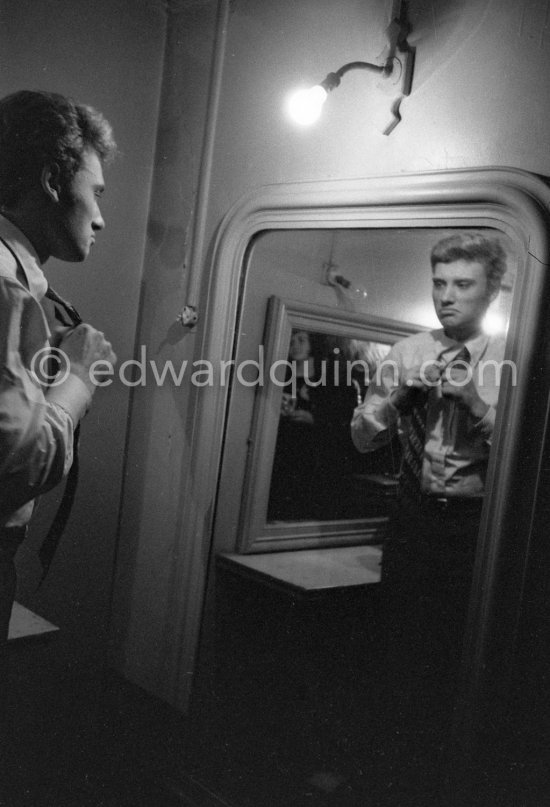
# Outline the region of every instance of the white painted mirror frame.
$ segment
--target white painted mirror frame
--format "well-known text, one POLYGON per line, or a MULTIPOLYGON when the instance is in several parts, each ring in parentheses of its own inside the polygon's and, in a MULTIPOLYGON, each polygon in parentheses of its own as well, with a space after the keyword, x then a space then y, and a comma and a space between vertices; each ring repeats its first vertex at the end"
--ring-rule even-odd
MULTIPOLYGON (((481 527, 470 622, 465 647, 465 660, 471 684, 461 725, 468 728, 474 721, 475 702, 485 685, 484 661, 493 626, 492 601, 498 581, 498 556, 507 515, 520 502, 526 517, 534 505, 535 492, 529 474, 519 481, 514 476, 515 459, 521 454, 521 426, 543 416, 548 401, 550 370, 537 342, 542 317, 549 250, 548 245, 550 193, 543 180, 515 169, 488 168, 365 179, 289 184, 258 189, 237 203, 223 219, 213 244, 211 293, 196 335, 196 357, 216 363, 233 356, 240 290, 247 247, 255 235, 266 230, 357 227, 470 226, 496 227, 512 237, 522 251, 512 314, 507 357, 518 366, 518 384, 513 395, 503 394, 496 424, 494 446, 488 477, 486 504, 481 527), (527 398, 529 379, 535 366, 544 366, 535 395, 527 398)), ((176 684, 184 701, 196 648, 210 551, 234 551, 237 537, 224 524, 222 503, 216 501, 229 389, 225 387, 194 389, 191 452, 193 472, 184 492, 182 549, 174 578, 179 588, 174 640, 180 649, 181 667, 176 684)), ((509 591, 511 602, 519 605, 521 590, 509 591)), ((526 548, 528 544, 528 528, 517 539, 526 548)))

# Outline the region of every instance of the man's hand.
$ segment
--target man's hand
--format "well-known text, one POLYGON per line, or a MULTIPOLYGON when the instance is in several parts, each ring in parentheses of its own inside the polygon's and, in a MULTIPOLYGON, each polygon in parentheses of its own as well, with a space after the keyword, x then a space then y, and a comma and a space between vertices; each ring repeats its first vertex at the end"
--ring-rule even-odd
POLYGON ((423 365, 411 368, 406 371, 404 378, 399 387, 392 391, 390 400, 394 407, 402 414, 408 414, 413 407, 421 404, 432 387, 439 385, 442 363, 434 362, 429 365, 423 365))
POLYGON ((95 362, 101 361, 113 366, 118 359, 112 349, 111 343, 106 340, 103 333, 87 324, 80 324, 63 336, 58 348, 63 351, 69 362, 70 372, 82 380, 92 395, 95 390, 98 378, 102 374, 90 369, 95 362))
POLYGON ((488 404, 483 401, 480 396, 470 370, 469 373, 466 368, 459 365, 453 366, 443 372, 441 379, 442 382, 441 387, 442 395, 447 398, 454 399, 458 404, 467 409, 473 418, 477 420, 481 420, 490 408, 488 404))

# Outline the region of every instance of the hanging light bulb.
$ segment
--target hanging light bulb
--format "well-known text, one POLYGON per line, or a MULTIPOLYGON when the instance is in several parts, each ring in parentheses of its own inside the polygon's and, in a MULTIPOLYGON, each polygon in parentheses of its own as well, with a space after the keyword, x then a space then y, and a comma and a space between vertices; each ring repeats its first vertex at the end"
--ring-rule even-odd
POLYGON ((323 105, 328 95, 327 90, 320 85, 316 85, 307 89, 302 89, 297 91, 290 96, 287 103, 287 109, 288 113, 294 122, 306 126, 315 122, 320 117, 323 105))
POLYGON ((287 110, 293 121, 304 126, 314 123, 320 116, 323 105, 330 92, 340 85, 342 76, 351 70, 364 69, 388 76, 392 73, 392 61, 388 60, 384 65, 377 65, 366 62, 352 62, 345 65, 335 72, 329 73, 323 81, 311 88, 298 90, 290 96, 287 102, 287 110))
MULTIPOLYGON (((340 71, 333 73, 329 73, 321 83, 307 89, 299 90, 290 96, 287 107, 289 113, 292 119, 297 123, 303 125, 308 125, 314 123, 320 116, 323 105, 329 93, 340 84, 341 78, 340 71)), ((341 69, 347 69, 347 66, 341 69)))
POLYGON ((383 81, 377 82, 377 89, 381 89, 386 97, 385 107, 389 108, 380 120, 379 127, 384 134, 389 134, 400 120, 399 109, 402 98, 410 94, 414 59, 414 49, 409 46, 406 40, 411 28, 408 21, 401 17, 393 19, 386 31, 388 42, 381 65, 363 61, 356 61, 347 63, 334 72, 328 74, 323 81, 309 89, 303 89, 296 92, 287 100, 286 108, 292 120, 301 125, 308 125, 315 122, 320 116, 322 108, 328 94, 339 85, 343 76, 349 71, 359 69, 378 73, 383 81))

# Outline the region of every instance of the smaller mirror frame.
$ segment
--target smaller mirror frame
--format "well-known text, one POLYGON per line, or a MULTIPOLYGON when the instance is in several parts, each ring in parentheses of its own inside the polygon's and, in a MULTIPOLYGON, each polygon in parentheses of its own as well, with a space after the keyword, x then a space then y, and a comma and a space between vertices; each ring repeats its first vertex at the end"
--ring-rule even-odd
POLYGON ((267 514, 271 483, 271 471, 274 459, 283 388, 272 380, 270 370, 276 363, 287 360, 291 334, 294 329, 364 341, 372 341, 390 345, 400 339, 423 330, 421 326, 329 307, 287 300, 274 296, 269 301, 264 334, 264 354, 263 383, 258 386, 254 409, 240 522, 240 553, 252 553, 291 549, 313 548, 326 545, 329 540, 331 546, 382 542, 388 516, 347 519, 267 522, 267 514))

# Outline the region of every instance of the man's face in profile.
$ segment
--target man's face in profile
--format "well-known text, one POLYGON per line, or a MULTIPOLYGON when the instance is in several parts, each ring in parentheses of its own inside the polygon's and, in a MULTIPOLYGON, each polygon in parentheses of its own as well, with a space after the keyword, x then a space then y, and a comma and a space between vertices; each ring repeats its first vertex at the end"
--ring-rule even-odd
POLYGON ((489 292, 485 269, 481 263, 461 259, 450 263, 437 263, 433 269, 432 284, 432 296, 436 313, 446 333, 457 338, 463 338, 479 330, 489 304, 496 294, 489 292))
POLYGON ((85 260, 95 240, 96 233, 105 226, 99 207, 99 199, 104 189, 104 181, 101 163, 95 151, 90 149, 83 153, 80 167, 63 189, 57 209, 55 224, 55 244, 51 254, 62 260, 76 262, 85 260))

